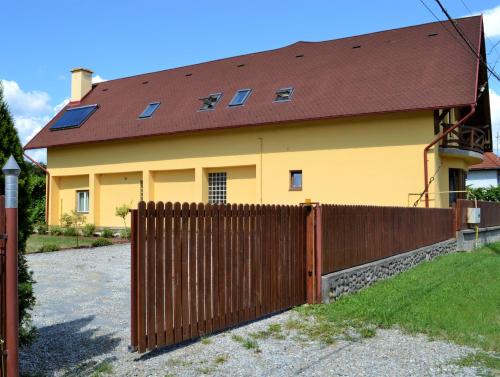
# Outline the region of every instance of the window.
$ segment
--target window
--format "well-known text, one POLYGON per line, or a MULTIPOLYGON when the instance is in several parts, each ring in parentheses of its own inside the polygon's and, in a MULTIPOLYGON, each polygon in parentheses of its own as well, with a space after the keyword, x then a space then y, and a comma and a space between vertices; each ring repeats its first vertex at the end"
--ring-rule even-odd
POLYGON ((80 127, 96 110, 98 107, 98 105, 92 105, 72 108, 68 108, 63 114, 50 128, 52 130, 59 130, 63 129, 80 127))
POLYGON ((230 107, 243 105, 249 96, 251 92, 251 89, 241 89, 236 92, 233 98, 229 104, 230 107))
POLYGON ((87 191, 77 191, 77 212, 84 213, 88 213, 89 211, 89 191, 85 190, 87 191))
POLYGON ((139 119, 150 118, 160 105, 160 102, 152 102, 154 103, 149 103, 143 111, 139 116, 139 119))
POLYGON ((466 191, 466 172, 463 170, 450 168, 449 171, 449 205, 456 203, 457 199, 464 199, 466 194, 462 191, 466 191), (462 192, 455 192, 460 191, 462 192))
POLYGON ((290 88, 284 88, 280 89, 276 92, 276 96, 274 102, 280 102, 291 101, 292 96, 293 92, 293 88, 289 87, 290 88))
POLYGON ((293 170, 291 171, 290 172, 290 190, 295 191, 301 191, 302 189, 302 170, 293 170))
POLYGON ((227 186, 227 176, 226 172, 215 172, 213 173, 208 173, 208 202, 211 204, 226 204, 227 194, 226 188, 227 186))
POLYGON ((199 111, 213 110, 221 98, 222 97, 222 93, 214 93, 216 94, 211 94, 208 96, 204 98, 200 98, 201 102, 202 100, 202 105, 199 111))

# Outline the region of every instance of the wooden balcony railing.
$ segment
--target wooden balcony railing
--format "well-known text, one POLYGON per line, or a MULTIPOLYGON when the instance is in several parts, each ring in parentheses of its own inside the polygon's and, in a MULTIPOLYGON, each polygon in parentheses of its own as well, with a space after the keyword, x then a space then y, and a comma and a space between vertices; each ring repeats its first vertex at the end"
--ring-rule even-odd
MULTIPOLYGON (((461 126, 448 134, 442 141, 441 147, 446 148, 452 148, 472 151, 480 153, 484 153, 486 138, 486 132, 479 127, 473 126, 461 126)), ((446 132, 452 125, 447 124, 443 124, 443 131, 446 132)))

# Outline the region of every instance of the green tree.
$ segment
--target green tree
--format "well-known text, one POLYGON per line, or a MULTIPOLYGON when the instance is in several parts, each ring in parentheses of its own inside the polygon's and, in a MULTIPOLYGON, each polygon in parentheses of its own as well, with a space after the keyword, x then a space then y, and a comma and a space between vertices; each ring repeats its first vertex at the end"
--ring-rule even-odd
MULTIPOLYGON (((35 303, 35 298, 33 292, 33 288, 34 280, 32 274, 28 269, 27 261, 25 255, 26 241, 32 230, 32 225, 29 214, 30 202, 29 187, 30 172, 24 160, 22 147, 11 116, 3 96, 3 89, 0 85, 0 166, 4 165, 10 155, 14 156, 22 171, 19 177, 19 233, 18 237, 19 247, 19 258, 18 262, 19 272, 19 303, 20 325, 20 340, 21 344, 27 344, 34 338, 35 330, 32 325, 30 312, 33 308, 35 303)), ((0 171, 0 194, 5 191, 3 174, 0 171)))
POLYGON ((44 171, 34 164, 27 162, 26 164, 29 171, 30 172, 28 180, 28 189, 29 197, 31 198, 29 210, 30 223, 35 225, 45 223, 45 207, 46 185, 46 176, 44 171))

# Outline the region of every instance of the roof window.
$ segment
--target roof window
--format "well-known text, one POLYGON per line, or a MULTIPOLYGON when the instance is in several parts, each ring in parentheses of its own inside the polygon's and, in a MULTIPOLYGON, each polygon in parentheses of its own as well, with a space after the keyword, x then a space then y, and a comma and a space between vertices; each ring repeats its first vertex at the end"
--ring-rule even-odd
POLYGON ((292 98, 293 90, 295 90, 291 87, 287 87, 289 88, 284 88, 280 89, 276 92, 276 96, 274 102, 281 102, 290 101, 292 98))
POLYGON ((217 93, 213 94, 210 94, 209 96, 199 99, 202 101, 202 105, 199 110, 200 111, 204 111, 211 110, 215 109, 215 108, 217 104, 220 100, 222 96, 222 93, 217 93))
POLYGON ((139 116, 139 119, 143 119, 152 117, 153 114, 157 109, 160 105, 160 102, 152 102, 154 103, 149 103, 143 111, 139 116))
POLYGON ((239 106, 243 105, 245 103, 251 92, 251 89, 242 89, 237 91, 229 104, 230 107, 239 106))
POLYGON ((66 109, 62 116, 49 128, 52 130, 58 130, 70 128, 75 128, 79 127, 95 112, 98 107, 97 103, 92 105, 70 108, 66 109))

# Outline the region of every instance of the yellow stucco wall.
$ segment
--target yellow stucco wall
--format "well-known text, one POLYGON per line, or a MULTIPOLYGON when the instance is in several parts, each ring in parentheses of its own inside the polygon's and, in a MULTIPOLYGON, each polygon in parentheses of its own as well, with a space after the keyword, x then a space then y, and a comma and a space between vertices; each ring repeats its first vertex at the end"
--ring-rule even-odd
MULTIPOLYGON (((434 137, 433 111, 423 111, 292 124, 255 127, 148 138, 126 141, 107 142, 68 147, 48 148, 48 167, 54 182, 61 176, 87 174, 91 185, 91 213, 88 218, 99 226, 119 226, 119 219, 114 216, 114 206, 126 201, 137 201, 139 180, 143 180, 143 200, 207 201, 207 173, 213 171, 227 171, 228 202, 251 203, 297 204, 307 199, 324 203, 367 204, 407 206, 410 201, 408 194, 423 191, 423 149, 434 137), (303 170, 303 191, 289 191, 289 170, 303 170), (112 184, 107 184, 105 177, 118 172, 134 172, 133 180, 126 184, 118 179, 112 184)), ((431 150, 429 157, 429 172, 432 177, 440 162, 431 150)), ((51 194, 51 212, 56 211, 57 187, 55 182, 51 194)), ((430 190, 438 191, 437 186, 446 185, 443 176, 439 175, 430 190)), ((432 201, 433 205, 441 205, 439 201, 432 201)))
MULTIPOLYGON (((51 223, 58 224, 60 219, 63 214, 69 214, 72 210, 76 210, 76 192, 82 190, 89 190, 89 175, 79 175, 77 176, 72 176, 58 177, 56 187, 58 191, 57 199, 51 204, 51 223)), ((88 215, 84 216, 88 219, 88 215)))

